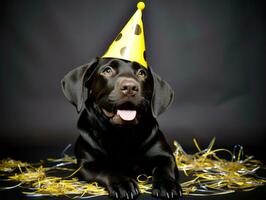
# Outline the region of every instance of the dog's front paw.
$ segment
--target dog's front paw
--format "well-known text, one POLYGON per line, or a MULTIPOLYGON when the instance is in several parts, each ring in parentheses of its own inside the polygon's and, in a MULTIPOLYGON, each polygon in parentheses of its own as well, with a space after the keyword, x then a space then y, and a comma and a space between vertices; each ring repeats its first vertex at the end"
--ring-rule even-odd
POLYGON ((170 180, 166 180, 162 181, 154 181, 153 184, 152 195, 158 198, 167 199, 178 199, 182 197, 182 192, 181 187, 176 181, 170 180))
POLYGON ((107 187, 110 197, 117 199, 135 199, 139 194, 139 189, 137 183, 134 179, 125 177, 123 178, 119 178, 111 180, 107 187))

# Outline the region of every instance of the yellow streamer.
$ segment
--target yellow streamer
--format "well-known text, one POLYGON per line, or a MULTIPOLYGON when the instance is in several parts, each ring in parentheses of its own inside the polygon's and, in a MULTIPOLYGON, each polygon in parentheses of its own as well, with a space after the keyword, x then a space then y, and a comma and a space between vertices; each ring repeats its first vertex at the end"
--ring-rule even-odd
MULTIPOLYGON (((187 154, 178 142, 174 141, 175 150, 174 154, 179 170, 185 174, 191 180, 181 183, 181 185, 184 195, 204 196, 217 195, 222 195, 238 191, 250 191, 255 189, 256 187, 264 185, 266 181, 265 178, 257 178, 256 171, 264 166, 262 163, 251 156, 247 156, 243 160, 243 149, 240 145, 239 151, 232 152, 226 149, 213 149, 215 137, 206 149, 202 150, 195 138, 193 141, 198 151, 194 154, 187 154), (231 159, 227 160, 220 158, 216 153, 227 153, 231 159)), ((77 198, 104 195, 109 193, 95 182, 91 183, 87 183, 76 178, 73 176, 81 169, 74 169, 73 164, 77 164, 74 156, 64 155, 64 158, 55 159, 47 158, 47 162, 55 164, 51 167, 44 167, 42 163, 34 164, 14 160, 10 158, 0 160, 0 168, 1 176, 6 177, 7 180, 19 182, 15 186, 0 188, 1 189, 12 189, 20 185, 33 189, 32 193, 23 191, 24 194, 34 197, 45 196, 67 196, 73 198, 77 198), (59 172, 58 171, 73 172, 70 175, 63 177, 48 176, 49 172, 59 172)), ((152 185, 152 176, 138 175, 137 180, 141 193, 151 193, 152 185)))

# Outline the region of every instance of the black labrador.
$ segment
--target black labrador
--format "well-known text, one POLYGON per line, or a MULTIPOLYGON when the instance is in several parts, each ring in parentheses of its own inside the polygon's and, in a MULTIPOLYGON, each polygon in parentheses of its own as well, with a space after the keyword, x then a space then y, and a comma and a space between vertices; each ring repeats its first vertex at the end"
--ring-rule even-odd
POLYGON ((135 62, 131 62, 119 59, 97 58, 87 64, 76 68, 68 73, 61 82, 64 94, 69 101, 75 105, 80 116, 77 124, 80 134, 75 147, 75 152, 82 177, 89 182, 96 181, 106 187, 111 197, 118 199, 135 199, 139 194, 139 189, 136 180, 137 175, 143 174, 152 175, 153 179, 153 185, 152 194, 157 197, 162 198, 175 199, 182 196, 181 188, 177 181, 178 175, 178 171, 172 151, 165 138, 159 128, 156 117, 167 109, 173 99, 173 92, 170 86, 155 73, 150 68, 146 69, 135 62))

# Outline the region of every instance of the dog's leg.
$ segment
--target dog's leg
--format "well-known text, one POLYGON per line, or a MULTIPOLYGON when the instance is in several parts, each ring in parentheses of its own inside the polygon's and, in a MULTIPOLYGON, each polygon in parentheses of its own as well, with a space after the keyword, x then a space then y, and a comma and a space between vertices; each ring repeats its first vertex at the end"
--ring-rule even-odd
POLYGON ((80 163, 81 169, 80 168, 80 173, 85 180, 89 182, 91 182, 95 181, 106 187, 109 193, 110 197, 117 199, 135 199, 139 194, 139 190, 137 182, 132 178, 128 176, 123 175, 118 172, 116 172, 112 169, 108 170, 103 168, 104 167, 101 162, 101 164, 95 163, 97 162, 90 163, 82 162, 84 163, 80 163))
POLYGON ((152 171, 153 181, 153 185, 152 192, 153 196, 164 199, 176 199, 182 197, 182 191, 180 186, 178 182, 178 169, 172 152, 170 147, 167 143, 159 129, 156 137, 158 137, 148 150, 145 152, 144 157, 147 161, 149 166, 152 171))
POLYGON ((152 192, 153 196, 165 199, 165 198, 170 199, 176 199, 182 197, 182 193, 181 188, 178 182, 177 183, 178 174, 178 170, 175 163, 174 158, 171 156, 167 156, 164 155, 160 156, 156 156, 152 158, 154 166, 152 174, 153 176, 153 187, 152 192))

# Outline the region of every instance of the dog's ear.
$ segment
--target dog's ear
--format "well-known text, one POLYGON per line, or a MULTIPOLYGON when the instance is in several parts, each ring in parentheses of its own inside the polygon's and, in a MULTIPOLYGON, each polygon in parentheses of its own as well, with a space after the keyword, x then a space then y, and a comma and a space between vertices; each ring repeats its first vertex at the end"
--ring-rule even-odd
POLYGON ((72 103, 76 108, 78 113, 79 112, 80 112, 83 107, 84 101, 84 97, 86 92, 84 87, 85 81, 89 80, 92 75, 94 72, 98 63, 98 58, 95 58, 89 63, 76 68, 71 71, 67 74, 65 76, 61 81, 61 85, 63 92, 65 96, 71 104, 72 103))
POLYGON ((170 106, 173 101, 174 97, 174 93, 170 85, 165 81, 151 69, 150 68, 153 79, 153 93, 151 103, 151 109, 152 113, 155 118, 162 113, 170 106))

